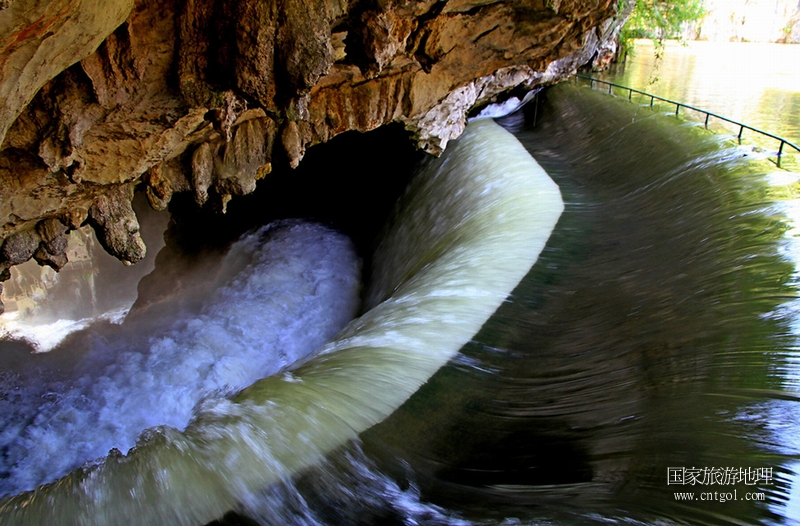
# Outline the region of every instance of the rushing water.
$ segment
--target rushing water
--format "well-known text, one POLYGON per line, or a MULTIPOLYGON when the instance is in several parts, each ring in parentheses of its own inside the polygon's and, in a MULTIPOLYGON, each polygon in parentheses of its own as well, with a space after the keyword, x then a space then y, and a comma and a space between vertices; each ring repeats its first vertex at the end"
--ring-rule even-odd
POLYGON ((144 319, 107 332, 92 342, 80 341, 51 355, 32 356, 2 380, 0 447, 3 453, 0 463, 0 494, 15 494, 58 479, 85 463, 105 456, 111 448, 127 453, 143 430, 163 425, 185 430, 198 403, 243 389, 259 379, 278 372, 320 347, 354 317, 359 307, 360 264, 349 239, 315 224, 276 224, 245 236, 232 247, 221 263, 216 281, 222 284, 205 299, 201 312, 172 313, 169 329, 160 333, 144 319), (63 361, 55 367, 47 359, 57 354, 78 355, 77 347, 86 354, 66 367, 63 361))
POLYGON ((505 191, 490 178, 527 156, 515 147, 487 157, 486 145, 469 132, 426 172, 446 179, 443 187, 419 178, 369 266, 366 317, 339 335, 325 353, 288 374, 271 378, 233 398, 205 403, 185 434, 161 429, 127 458, 118 455, 30 496, 6 502, 1 512, 12 515, 27 501, 39 523, 126 523, 136 522, 189 523, 233 509, 216 524, 454 524, 790 524, 800 522, 800 304, 797 299, 800 246, 796 238, 793 178, 720 137, 673 118, 572 84, 549 89, 526 121, 518 114, 502 121, 558 185, 566 207, 534 266, 526 271, 544 240, 519 243, 516 218, 537 231, 541 203, 531 207, 515 186, 499 204, 492 195, 505 191), (460 178, 467 170, 478 178, 476 185, 460 178), (397 280, 409 276, 412 280, 393 294, 397 280), (524 274, 523 279, 503 302, 504 292, 524 274), (472 252, 487 237, 479 258, 472 252), (493 301, 484 303, 487 282, 493 301))
MULTIPOLYGON (((115 451, 98 463, 75 470, 61 480, 0 502, 0 516, 6 524, 41 524, 56 519, 69 524, 103 524, 125 518, 125 524, 195 524, 214 519, 239 501, 258 500, 255 493, 318 463, 323 456, 390 415, 461 348, 495 310, 535 262, 564 208, 558 188, 512 135, 487 119, 471 125, 459 142, 417 175, 401 200, 372 257, 364 311, 313 357, 289 352, 291 347, 313 351, 318 343, 303 337, 322 332, 303 317, 316 317, 316 310, 333 313, 334 320, 346 315, 348 308, 312 297, 326 280, 348 272, 325 263, 321 272, 293 262, 284 269, 285 244, 253 234, 230 250, 234 261, 222 260, 222 269, 245 267, 222 290, 223 302, 211 297, 201 314, 160 337, 147 339, 148 353, 131 353, 122 347, 112 354, 113 363, 99 379, 81 381, 77 395, 57 396, 67 402, 55 410, 69 422, 56 430, 57 437, 77 426, 85 431, 97 413, 118 416, 117 426, 131 418, 120 408, 131 405, 135 416, 149 400, 148 392, 156 392, 155 404, 167 397, 181 397, 183 380, 204 385, 219 365, 228 370, 228 355, 244 351, 244 359, 234 359, 234 377, 262 378, 245 389, 227 373, 213 385, 236 393, 230 398, 214 397, 199 404, 186 427, 184 416, 146 432, 127 454, 115 451), (275 362, 271 368, 247 369, 250 348, 275 362), (274 310, 286 315, 272 328, 259 320, 271 318, 274 310), (270 257, 244 256, 263 243, 270 257), (281 331, 274 345, 261 348, 276 328, 281 331), (191 367, 184 366, 183 353, 201 354, 201 360, 189 359, 191 367), (313 284, 303 287, 301 278, 311 275, 313 284), (180 372, 173 388, 169 372, 180 372), (145 393, 136 392, 143 376, 145 393), (124 398, 120 406, 108 397, 124 398)), ((32 443, 52 418, 44 405, 44 419, 20 417, 17 427, 36 428, 32 443)), ((13 469, 38 452, 32 447, 22 454, 23 462, 15 456, 16 439, 3 450, 13 469)), ((301 238, 288 242, 313 262, 330 244, 307 256, 301 249, 313 240, 301 238)), ((23 377, 19 388, 7 390, 14 405, 14 392, 28 384, 23 377)), ((25 489, 30 480, 8 486, 25 489)), ((80 454, 91 460, 95 449, 80 454)), ((346 287, 333 292, 351 296, 346 287)), ((72 446, 68 438, 60 447, 72 446)), ((92 442, 90 434, 79 438, 92 442)))

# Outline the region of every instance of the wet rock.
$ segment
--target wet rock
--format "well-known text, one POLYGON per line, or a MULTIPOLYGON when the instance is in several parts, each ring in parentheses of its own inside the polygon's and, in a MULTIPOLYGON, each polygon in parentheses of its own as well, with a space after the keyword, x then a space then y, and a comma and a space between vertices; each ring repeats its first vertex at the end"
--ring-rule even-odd
MULTIPOLYGON (((297 166, 308 148, 348 131, 368 131, 393 122, 403 122, 421 149, 436 154, 463 131, 467 111, 513 88, 533 88, 563 79, 590 56, 613 31, 617 0, 448 0, 349 2, 342 0, 240 0, 110 0, 99 7, 87 2, 16 0, 0 11, 0 33, 6 40, 0 52, 0 238, 8 240, 54 217, 71 229, 90 219, 104 247, 125 262, 135 262, 145 252, 128 196, 134 185, 143 184, 152 207, 164 210, 177 192, 192 192, 198 206, 210 206, 224 212, 230 199, 250 192, 276 162, 297 166)), ((33 256, 47 265, 61 265, 60 240, 40 233, 43 245, 12 250, 14 261, 33 256)))
POLYGON ((39 246, 40 240, 39 235, 33 230, 22 231, 7 238, 0 249, 0 260, 10 265, 17 265, 25 262, 31 259, 39 246))
POLYGON ((108 253, 116 257, 126 264, 136 263, 144 257, 146 249, 145 245, 139 233, 140 227, 132 207, 133 191, 133 185, 118 185, 99 197, 90 209, 88 222, 93 228, 99 242, 108 253))
POLYGON ((37 226, 37 232, 41 239, 42 248, 52 255, 61 255, 65 254, 68 246, 67 227, 57 219, 53 218, 42 220, 37 226))

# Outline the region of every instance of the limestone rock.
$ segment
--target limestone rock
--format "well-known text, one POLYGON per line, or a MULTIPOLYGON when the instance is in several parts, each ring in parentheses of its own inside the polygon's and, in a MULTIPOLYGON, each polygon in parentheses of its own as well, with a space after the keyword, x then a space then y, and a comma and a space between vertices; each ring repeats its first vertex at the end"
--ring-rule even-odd
POLYGON ((13 265, 17 265, 25 262, 31 259, 39 245, 40 239, 37 233, 32 230, 26 230, 15 234, 7 238, 0 249, 0 261, 13 265))
POLYGON ((56 218, 49 218, 42 221, 37 225, 36 230, 41 240, 37 249, 32 257, 42 266, 46 265, 58 271, 65 266, 68 260, 66 253, 68 248, 67 227, 56 218))
POLYGON ((139 233, 140 227, 134 211, 131 205, 133 198, 133 185, 118 185, 110 189, 98 198, 89 210, 89 223, 94 229, 98 240, 106 251, 126 264, 136 263, 144 257, 146 248, 139 233))
POLYGON ((55 255, 48 252, 45 248, 40 246, 33 256, 36 262, 43 266, 49 266, 57 271, 61 270, 68 262, 67 254, 59 254, 55 255))
POLYGON ((135 262, 145 253, 130 202, 134 187, 142 185, 155 209, 166 209, 174 193, 191 192, 198 204, 224 212, 230 199, 253 191, 257 180, 269 173, 275 163, 299 164, 307 148, 350 130, 368 131, 392 122, 403 123, 423 150, 436 154, 463 131, 467 111, 519 86, 528 89, 559 81, 589 59, 608 33, 618 6, 617 0, 312 0, 306 3, 289 0, 110 0, 100 3, 83 0, 16 0, 0 11, 0 134, 0 240, 4 240, 4 269, 30 256, 55 268, 64 263, 64 240, 56 230, 77 228, 88 219, 106 250, 126 262, 135 262))
POLYGON ((40 236, 43 249, 49 253, 55 255, 60 255, 65 254, 68 246, 67 229, 58 219, 50 218, 40 222, 37 226, 37 232, 40 236))
POLYGON ((104 39, 126 19, 133 6, 134 0, 106 0, 99 2, 88 0, 17 0, 5 4, 0 12, 0 87, 0 144, 12 123, 43 85, 71 65, 94 52, 104 39))

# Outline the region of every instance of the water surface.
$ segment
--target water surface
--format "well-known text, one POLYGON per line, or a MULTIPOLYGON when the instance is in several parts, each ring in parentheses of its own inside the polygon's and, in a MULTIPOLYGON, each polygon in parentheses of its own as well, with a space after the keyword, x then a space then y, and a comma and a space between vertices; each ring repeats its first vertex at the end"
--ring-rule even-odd
MULTIPOLYGON (((791 174, 774 175, 775 166, 754 160, 749 151, 685 122, 579 87, 564 84, 548 91, 536 111, 536 123, 513 117, 502 120, 561 188, 565 210, 536 264, 469 343, 392 415, 297 474, 255 492, 240 492, 236 510, 218 521, 224 524, 656 524, 792 524, 800 521, 798 506, 800 441, 798 261, 795 214, 791 174), (689 485, 670 484, 671 469, 760 474, 755 478, 689 485), (734 496, 701 500, 702 492, 734 496)), ((389 345, 400 345, 387 324, 384 339, 389 345)), ((422 218, 409 229, 434 230, 422 218)), ((386 386, 395 380, 401 367, 386 378, 386 386)), ((357 364, 355 353, 342 366, 357 364)), ((383 392, 363 394, 381 400, 383 392)), ((224 491, 237 490, 234 481, 224 491)))
MULTIPOLYGON (((774 134, 796 144, 800 143, 800 46, 791 44, 731 43, 692 41, 684 45, 674 41, 668 41, 663 58, 656 61, 651 40, 636 41, 633 57, 599 77, 627 86, 706 110, 774 134)), ((773 150, 779 147, 775 141, 762 139, 756 134, 745 130, 744 140, 773 150)), ((713 128, 738 134, 739 128, 712 119, 710 124, 713 128)), ((687 111, 687 117, 702 120, 703 116, 687 111)), ((674 111, 674 107, 663 106, 664 111, 674 111)), ((649 99, 633 100, 649 103, 649 99)))
POLYGON ((536 125, 513 117, 503 120, 559 185, 567 207, 537 264, 469 344, 390 417, 294 480, 268 489, 222 522, 239 525, 251 519, 263 524, 793 524, 800 520, 798 505, 798 346, 796 244, 782 186, 774 186, 773 166, 747 156, 748 152, 693 126, 575 86, 562 85, 548 91, 537 113, 536 125), (712 477, 691 485, 677 484, 669 476, 706 470, 712 477))

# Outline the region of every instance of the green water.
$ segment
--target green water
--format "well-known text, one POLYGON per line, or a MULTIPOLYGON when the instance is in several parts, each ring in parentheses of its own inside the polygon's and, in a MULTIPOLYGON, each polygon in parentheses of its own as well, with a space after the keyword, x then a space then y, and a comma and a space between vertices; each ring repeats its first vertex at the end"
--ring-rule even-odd
POLYGON ((799 522, 800 451, 797 268, 799 247, 793 235, 790 201, 775 199, 787 190, 774 184, 773 165, 744 156, 738 148, 700 128, 572 84, 549 89, 536 111, 536 125, 511 118, 503 121, 558 184, 567 206, 536 265, 471 342, 388 419, 360 435, 360 439, 287 484, 269 491, 224 524, 248 524, 246 516, 263 524, 684 524, 793 524, 799 522), (676 470, 682 475, 706 472, 709 478, 686 485, 669 478, 676 470))
MULTIPOLYGON (((800 306, 797 293, 800 244, 797 240, 796 178, 746 150, 683 120, 571 84, 548 89, 527 120, 510 117, 502 121, 557 183, 566 208, 534 266, 471 340, 391 415, 297 473, 256 491, 238 483, 234 469, 225 472, 225 502, 240 499, 217 525, 323 525, 702 524, 797 524, 800 520, 800 306), (710 476, 685 485, 688 472, 710 476)), ((385 368, 385 378, 353 397, 352 407, 371 407, 399 394, 390 391, 414 370, 412 359, 385 368)), ((422 212, 409 219, 407 246, 437 231, 437 222, 422 212)), ((357 390, 359 355, 354 353, 328 369, 353 375, 336 379, 357 390)), ((346 421, 329 412, 330 420, 318 420, 319 397, 309 401, 308 426, 335 429, 346 421)), ((409 336, 385 323, 382 335, 388 347, 402 349, 409 336)), ((466 277, 439 290, 445 296, 461 288, 467 298, 473 280, 466 277)), ((379 414, 356 411, 356 421, 379 421, 389 408, 379 414)), ((405 323, 425 329, 421 312, 409 312, 405 323)), ((482 262, 509 255, 501 242, 482 262)), ((465 221, 486 211, 480 206, 460 211, 465 221)), ((219 473, 188 474, 216 484, 219 473)), ((445 193, 457 197, 463 192, 455 185, 445 193)), ((444 336, 433 326, 430 341, 444 336)), ((455 324, 459 313, 446 309, 455 324)), ((292 431, 276 421, 271 427, 292 431)), ((248 466, 243 476, 259 470, 248 466)))
MULTIPOLYGON (((663 58, 656 61, 651 41, 643 40, 636 43, 633 56, 624 63, 597 77, 703 109, 768 132, 800 145, 800 46, 788 44, 690 42, 685 45, 673 41, 668 42, 663 58)), ((744 141, 774 152, 779 146, 777 142, 746 130, 743 136, 744 141)), ((717 131, 738 134, 738 127, 712 118, 708 124, 717 131)), ((703 121, 706 117, 689 110, 683 110, 687 118, 703 121)), ((633 97, 635 102, 649 104, 649 99, 633 97)), ((674 106, 662 105, 662 111, 674 111, 674 106)), ((795 164, 799 154, 792 153, 795 164)), ((628 96, 621 91, 618 96, 628 96)))
MULTIPOLYGON (((5 524, 108 524, 124 517, 125 524, 203 524, 236 506, 238 500, 258 499, 257 493, 320 463, 326 455, 356 438, 358 434, 387 418, 439 369, 448 362, 496 310, 537 259, 563 210, 559 189, 511 134, 488 119, 471 124, 458 143, 419 172, 402 198, 373 255, 371 273, 365 296, 365 311, 311 357, 302 358, 287 371, 261 379, 230 398, 201 403, 185 431, 164 426, 147 432, 129 452, 112 454, 107 458, 76 470, 52 484, 0 501, 0 519, 5 524)), ((202 347, 226 337, 224 332, 218 331, 187 346, 202 347)), ((277 305, 264 307, 253 302, 253 309, 278 309, 277 305)), ((246 317, 227 308, 224 316, 246 317)), ((236 330, 257 332, 240 323, 236 330)))
POLYGON ((702 130, 587 89, 566 84, 548 91, 535 128, 521 127, 516 134, 560 186, 567 208, 537 265, 463 353, 463 360, 443 370, 398 412, 368 435, 367 445, 379 452, 400 451, 427 497, 480 524, 495 524, 512 517, 524 524, 573 524, 618 522, 716 524, 790 524, 800 519, 797 497, 798 416, 797 321, 795 244, 784 201, 774 202, 766 174, 775 168, 763 162, 755 164, 702 130), (744 469, 770 476, 754 481, 677 485, 668 483, 668 468, 705 469, 712 473, 744 469), (693 493, 694 502, 681 501, 675 493, 693 493))

